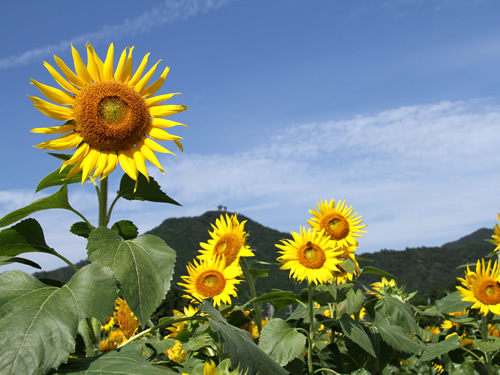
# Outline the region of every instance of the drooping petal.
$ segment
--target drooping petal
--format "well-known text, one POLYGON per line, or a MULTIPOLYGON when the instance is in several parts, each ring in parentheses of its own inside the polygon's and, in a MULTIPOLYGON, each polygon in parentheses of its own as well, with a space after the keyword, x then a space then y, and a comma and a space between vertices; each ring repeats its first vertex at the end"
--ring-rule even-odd
POLYGON ((183 150, 183 146, 180 141, 176 140, 174 140, 175 143, 181 152, 185 151, 183 150))
POLYGON ((161 61, 160 59, 147 73, 143 76, 135 86, 134 89, 138 92, 140 92, 147 84, 152 76, 155 72, 158 65, 161 61))
POLYGON ((73 110, 72 108, 64 107, 50 103, 37 97, 29 96, 29 98, 34 102, 33 106, 41 112, 49 117, 57 120, 66 121, 74 119, 73 110))
POLYGON ((32 134, 33 133, 52 134, 67 133, 75 129, 77 125, 69 124, 53 127, 37 128, 31 129, 32 134))
POLYGON ((145 99, 145 102, 148 107, 151 107, 165 101, 170 99, 171 98, 175 95, 178 95, 182 93, 168 93, 170 94, 166 94, 152 97, 145 99))
POLYGON ((85 82, 68 68, 64 61, 62 60, 58 57, 54 55, 54 60, 55 58, 56 63, 68 80, 71 83, 75 86, 81 88, 85 86, 85 82))
POLYGON ((85 158, 82 163, 82 184, 86 181, 90 174, 95 170, 100 153, 98 150, 91 148, 89 152, 85 158))
POLYGON ((152 150, 157 151, 155 152, 167 153, 175 155, 175 154, 162 146, 151 139, 146 137, 146 138, 143 139, 145 145, 151 149, 152 150))
POLYGON ((86 156, 90 150, 90 146, 86 143, 82 143, 76 150, 71 158, 67 160, 62 162, 63 165, 71 165, 80 160, 83 160, 86 156))
POLYGON ((150 113, 151 117, 166 117, 189 109, 186 106, 182 105, 157 105, 159 106, 154 106, 149 108, 150 113))
POLYGON ((81 137, 78 133, 72 132, 56 139, 43 142, 34 147, 39 148, 57 150, 66 150, 74 148, 80 144, 83 139, 81 137))
POLYGON ((31 82, 34 85, 39 89, 41 93, 54 102, 63 105, 74 105, 74 96, 66 92, 50 86, 42 84, 37 81, 32 79, 31 82))
POLYGON ((114 53, 114 47, 113 43, 111 43, 108 49, 107 55, 104 63, 103 72, 104 80, 109 80, 109 81, 113 80, 113 73, 114 53))
POLYGON ((127 150, 121 150, 118 154, 118 160, 120 164, 120 165, 126 174, 132 179, 136 181, 137 181, 138 173, 136 165, 134 159, 127 150))
POLYGON ((162 141, 171 140, 175 140, 182 139, 182 137, 176 136, 171 134, 164 130, 160 128, 156 128, 151 126, 148 126, 146 133, 151 137, 157 140, 164 140, 162 141))
POLYGON ((140 79, 141 76, 147 64, 150 53, 147 53, 144 57, 140 65, 135 73, 128 83, 128 84, 130 87, 134 87, 140 79))
POLYGON ((74 62, 74 65, 76 73, 84 82, 88 84, 92 82, 92 79, 78 51, 71 45, 72 50, 72 54, 74 62))
POLYGON ((140 151, 146 160, 147 160, 153 164, 160 169, 160 170, 164 175, 164 170, 153 151, 147 146, 144 143, 144 141, 139 141, 141 142, 137 142, 137 146, 140 151))
POLYGON ((171 68, 167 66, 164 70, 161 76, 154 82, 152 84, 141 91, 141 95, 145 98, 150 96, 154 94, 160 89, 164 82, 167 76, 170 69, 171 68))
POLYGON ((102 173, 102 178, 100 179, 106 178, 116 167, 118 163, 118 155, 114 151, 112 152, 107 152, 107 157, 106 166, 102 173))
POLYGON ((68 91, 73 93, 76 94, 80 91, 79 90, 71 84, 54 69, 49 63, 45 62, 44 61, 44 65, 49 72, 58 84, 62 87, 68 91))
POLYGON ((166 119, 160 118, 152 118, 151 121, 151 125, 155 127, 162 128, 168 128, 180 125, 181 126, 189 127, 186 125, 181 123, 166 119))
POLYGON ((137 147, 136 148, 135 146, 130 149, 130 153, 131 152, 137 168, 139 172, 145 176, 148 182, 149 182, 149 177, 144 158, 142 154, 137 147))
POLYGON ((105 152, 101 152, 99 155, 96 165, 96 168, 93 174, 93 176, 91 182, 98 178, 106 167, 107 158, 107 154, 105 152))

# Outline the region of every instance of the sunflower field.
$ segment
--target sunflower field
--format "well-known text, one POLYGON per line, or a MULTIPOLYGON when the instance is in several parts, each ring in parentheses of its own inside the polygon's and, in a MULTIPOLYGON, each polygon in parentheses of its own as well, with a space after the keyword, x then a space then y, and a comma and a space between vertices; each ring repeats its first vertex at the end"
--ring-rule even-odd
POLYGON ((124 49, 116 62, 112 43, 102 61, 92 46, 87 44, 87 64, 72 45, 73 70, 55 56, 56 67, 43 63, 59 87, 31 81, 46 99, 30 96, 35 108, 50 118, 64 123, 51 127, 35 128, 31 132, 55 137, 38 144, 38 148, 64 153, 50 153, 61 165, 38 183, 37 190, 54 189, 54 193, 0 218, 0 265, 16 263, 37 267, 25 254, 39 251, 60 258, 76 271, 67 283, 35 277, 18 269, 0 273, 0 374, 187 374, 194 375, 237 374, 259 375, 304 374, 500 374, 500 270, 496 251, 500 249, 500 226, 497 222, 491 242, 497 246, 493 253, 471 265, 464 265, 457 290, 431 305, 416 305, 411 302, 416 292, 407 293, 392 275, 363 263, 356 253, 359 238, 365 235, 367 225, 345 200, 325 199, 309 211, 311 218, 288 238, 276 243, 276 260, 284 278, 294 278, 302 292, 274 289, 257 294, 256 283, 270 274, 258 253, 249 244, 249 234, 236 215, 222 214, 207 232, 207 242, 201 242, 197 256, 189 263, 179 283, 172 283, 177 252, 159 237, 149 234, 139 236, 137 227, 130 220, 111 221, 112 212, 117 200, 146 201, 178 205, 147 172, 146 161, 164 171, 157 153, 173 154, 157 141, 171 141, 182 152, 181 138, 166 131, 183 124, 165 118, 188 109, 184 105, 163 104, 179 93, 158 94, 170 70, 167 66, 156 80, 151 81, 159 62, 147 70, 149 53, 133 71, 133 47, 124 49), (79 269, 46 243, 41 225, 29 215, 47 209, 66 209, 77 215, 70 232, 87 239, 87 259, 91 263, 79 269), (94 224, 68 203, 68 190, 86 182, 95 185, 98 222, 94 224), (154 322, 152 317, 171 288, 179 289, 188 303, 154 322), (119 165, 123 172, 115 197, 108 197, 108 180, 119 165), (366 286, 356 279, 363 274, 376 274, 381 280, 366 286))

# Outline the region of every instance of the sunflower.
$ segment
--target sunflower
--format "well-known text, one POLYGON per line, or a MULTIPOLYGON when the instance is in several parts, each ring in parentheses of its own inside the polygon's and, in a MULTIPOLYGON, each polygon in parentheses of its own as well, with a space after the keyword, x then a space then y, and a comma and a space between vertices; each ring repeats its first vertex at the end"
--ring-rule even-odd
POLYGON ((465 278, 457 278, 464 286, 457 286, 458 292, 463 296, 462 300, 473 303, 472 308, 479 309, 481 314, 487 315, 490 311, 496 315, 500 315, 500 284, 499 267, 496 260, 491 269, 491 259, 486 266, 484 259, 477 261, 475 273, 471 271, 468 264, 465 278))
POLYGON ((362 237, 361 233, 367 233, 361 229, 367 226, 362 224, 361 216, 357 216, 357 213, 352 214, 353 210, 352 206, 346 208, 346 201, 339 200, 335 206, 335 200, 331 199, 329 203, 325 200, 318 203, 319 209, 308 210, 314 217, 307 221, 310 226, 317 231, 325 230, 328 235, 341 246, 349 247, 358 245, 355 237, 362 237))
MULTIPOLYGON (((183 317, 191 317, 198 313, 198 308, 191 305, 187 306, 184 306, 184 313, 181 312, 177 310, 173 310, 173 315, 178 318, 183 317)), ((168 327, 167 330, 171 332, 166 336, 165 337, 165 338, 169 338, 176 337, 184 328, 186 324, 186 321, 179 321, 181 322, 173 323, 173 327, 168 327)))
POLYGON ((208 243, 199 243, 203 250, 200 250, 201 255, 198 256, 199 259, 224 256, 226 260, 226 265, 238 265, 241 257, 247 257, 254 256, 253 252, 246 243, 246 238, 248 235, 244 230, 245 221, 239 222, 236 215, 229 216, 227 213, 225 219, 222 214, 216 221, 216 225, 212 224, 213 232, 208 231, 212 238, 208 240, 208 243))
POLYGON ((190 276, 180 276, 185 283, 179 283, 190 295, 185 295, 196 303, 198 299, 204 299, 213 298, 213 302, 214 306, 218 306, 222 304, 231 304, 231 296, 237 297, 236 286, 243 280, 237 279, 241 274, 241 267, 234 265, 230 265, 226 267, 226 263, 224 258, 213 258, 203 259, 200 264, 195 260, 187 265, 187 270, 190 276))
POLYGON ((291 232, 293 239, 280 240, 283 244, 274 245, 280 249, 279 253, 282 255, 276 259, 283 264, 279 269, 290 270, 290 276, 296 278, 299 282, 307 278, 309 283, 322 284, 333 280, 334 277, 332 272, 339 272, 338 264, 343 262, 338 258, 342 253, 342 249, 340 251, 333 240, 329 236, 325 235, 325 231, 317 232, 313 230, 300 227, 300 234, 295 232, 291 232))
POLYGON ((148 62, 149 52, 144 58, 133 75, 132 54, 134 47, 123 49, 114 72, 114 47, 111 42, 104 62, 100 59, 92 46, 87 43, 87 65, 85 65, 78 51, 72 46, 72 53, 75 69, 75 73, 58 57, 54 56, 55 62, 62 72, 62 75, 46 61, 44 65, 55 80, 63 89, 51 87, 34 80, 30 81, 53 103, 30 95, 35 108, 47 116, 66 123, 60 126, 31 129, 33 133, 54 134, 65 134, 58 138, 40 143, 37 148, 53 150, 75 150, 70 159, 63 162, 61 170, 68 166, 72 166, 66 178, 82 171, 82 183, 92 174, 92 181, 100 177, 104 179, 115 169, 118 163, 129 177, 137 181, 139 172, 149 179, 145 163, 146 159, 165 173, 154 152, 172 153, 154 140, 173 140, 182 152, 181 137, 173 135, 162 129, 184 124, 162 118, 188 109, 182 105, 159 105, 179 93, 174 93, 152 96, 160 89, 169 71, 169 67, 165 68, 160 77, 148 86, 149 81, 155 72, 159 61, 141 78, 148 62))
MULTIPOLYGON (((500 249, 500 225, 497 223, 496 223, 493 229, 494 230, 494 234, 492 235, 492 239, 488 241, 496 245, 496 248, 493 250, 496 251, 500 249)), ((498 219, 500 222, 500 213, 498 213, 498 219)))

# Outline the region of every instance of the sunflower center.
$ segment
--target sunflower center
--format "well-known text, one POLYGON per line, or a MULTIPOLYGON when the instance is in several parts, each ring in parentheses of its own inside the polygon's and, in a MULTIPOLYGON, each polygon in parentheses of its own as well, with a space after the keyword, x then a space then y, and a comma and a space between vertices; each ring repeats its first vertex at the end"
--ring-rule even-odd
POLYGON ((150 115, 149 110, 143 98, 129 86, 119 82, 107 81, 86 85, 75 97, 74 113, 76 128, 86 143, 99 150, 108 151, 114 151, 125 150, 131 147, 144 136, 145 130, 150 123, 150 115))
POLYGON ((238 236, 233 233, 226 233, 221 236, 217 242, 214 247, 214 251, 215 255, 223 255, 226 260, 226 266, 228 266, 234 262, 237 258, 239 251, 243 245, 243 243, 239 236, 238 236))
POLYGON ((206 298, 214 297, 215 296, 221 294, 224 290, 226 283, 226 281, 222 273, 216 270, 208 270, 201 273, 197 278, 195 282, 195 287, 198 293, 206 298))
POLYGON ((326 260, 326 256, 324 250, 319 246, 308 241, 306 244, 301 246, 298 251, 298 260, 300 264, 307 268, 313 269, 317 269, 322 267, 326 260))
POLYGON ((484 304, 489 305, 496 305, 500 303, 500 286, 495 280, 489 279, 484 279, 475 286, 473 291, 474 295, 478 300, 484 304))
POLYGON ((320 229, 324 229, 330 235, 332 239, 337 240, 341 240, 348 236, 350 230, 349 223, 346 218, 342 215, 336 212, 332 212, 327 214, 321 219, 320 224, 320 229))

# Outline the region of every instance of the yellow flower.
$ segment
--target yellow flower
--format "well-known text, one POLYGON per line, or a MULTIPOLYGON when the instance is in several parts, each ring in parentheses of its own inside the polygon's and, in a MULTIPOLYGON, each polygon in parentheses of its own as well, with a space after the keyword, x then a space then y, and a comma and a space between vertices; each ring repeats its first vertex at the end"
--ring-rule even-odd
POLYGON ((387 278, 386 277, 382 277, 381 281, 370 284, 370 285, 373 289, 375 292, 369 291, 365 292, 368 294, 373 295, 380 297, 387 294, 392 294, 391 292, 397 288, 396 283, 394 279, 387 280, 387 278))
POLYGON ((347 246, 341 247, 343 253, 339 257, 340 260, 344 260, 344 263, 338 266, 339 270, 334 272, 334 275, 337 285, 339 285, 347 282, 353 280, 354 276, 359 272, 359 264, 356 259, 354 252, 357 248, 357 241, 355 245, 351 246, 347 246), (349 272, 345 262, 350 259, 354 265, 354 269, 349 272))
POLYGON ((140 324, 136 317, 130 309, 126 301, 120 298, 119 297, 116 301, 115 307, 114 320, 118 325, 127 339, 131 338, 137 331, 140 324))
POLYGON ((144 58, 134 74, 132 66, 132 52, 134 47, 123 49, 114 72, 114 47, 111 42, 104 62, 100 59, 92 46, 87 43, 87 66, 76 49, 72 45, 72 53, 75 69, 75 73, 58 57, 54 56, 57 65, 63 73, 62 75, 47 62, 43 63, 55 80, 63 89, 51 87, 34 80, 31 82, 53 103, 30 95, 34 106, 45 115, 59 121, 66 121, 60 126, 31 129, 33 133, 54 134, 65 134, 58 138, 43 142, 35 147, 53 150, 75 150, 71 158, 63 163, 63 168, 73 165, 68 174, 68 178, 82 171, 82 183, 92 174, 92 180, 106 178, 116 167, 118 163, 129 177, 137 181, 139 172, 149 180, 145 162, 147 160, 164 172, 154 152, 173 153, 154 141, 173 140, 182 151, 181 137, 170 134, 163 129, 183 124, 162 118, 188 109, 182 105, 167 105, 161 104, 178 93, 152 96, 160 89, 169 71, 168 66, 154 83, 148 84, 155 71, 159 61, 141 78, 147 64, 149 52, 144 58))
POLYGON ((429 331, 432 335, 437 335, 441 333, 441 329, 439 327, 435 326, 426 326, 425 329, 429 331))
POLYGON ((500 315, 500 286, 499 267, 496 261, 491 269, 491 259, 486 266, 484 259, 477 261, 475 273, 471 271, 468 264, 465 278, 456 278, 461 282, 463 286, 457 286, 458 292, 463 296, 462 300, 473 303, 472 308, 479 309, 481 314, 487 315, 490 311, 496 315, 500 315))
POLYGON ((169 349, 166 350, 165 353, 169 358, 172 361, 178 363, 182 363, 184 362, 186 358, 188 353, 182 348, 182 344, 179 340, 175 340, 175 344, 169 349))
POLYGON ((331 198, 331 202, 323 201, 318 202, 319 207, 309 211, 314 217, 307 221, 310 226, 317 231, 325 230, 332 240, 336 241, 338 245, 342 247, 357 246, 357 242, 355 237, 362 237, 361 233, 366 233, 362 229, 367 226, 362 224, 361 216, 357 216, 357 212, 353 214, 353 207, 346 207, 346 202, 341 200, 335 205, 335 200, 331 198))
MULTIPOLYGON (((173 313, 175 317, 183 317, 181 316, 189 317, 193 316, 198 312, 198 308, 195 307, 191 305, 187 306, 184 306, 184 313, 181 312, 177 310, 173 310, 173 313)), ((177 323, 173 323, 173 327, 169 327, 167 328, 171 333, 166 336, 165 337, 165 338, 176 337, 183 329, 186 324, 186 321, 182 321, 177 323)))
POLYGON ((127 340, 122 330, 118 328, 117 328, 108 332, 107 336, 102 339, 99 343, 99 350, 102 352, 106 352, 117 348, 119 345, 127 340))
POLYGON ((239 264, 240 257, 247 257, 254 256, 253 252, 246 243, 246 237, 248 236, 244 230, 244 227, 246 220, 240 223, 239 222, 236 215, 230 216, 226 214, 226 218, 222 215, 216 221, 216 225, 212 224, 213 232, 208 231, 212 238, 208 240, 208 243, 199 243, 203 250, 199 250, 201 254, 198 259, 225 256, 227 266, 239 264))
POLYGON ((433 363, 432 364, 436 371, 436 373, 440 374, 444 372, 443 366, 439 364, 433 363))
POLYGON ((310 229, 306 231, 302 226, 299 234, 295 232, 291 232, 293 240, 286 239, 281 241, 283 244, 274 245, 282 250, 278 252, 282 255, 276 259, 283 264, 279 269, 290 270, 290 276, 296 278, 299 282, 307 278, 308 283, 322 284, 333 280, 333 276, 332 272, 339 271, 337 265, 343 262, 337 258, 342 252, 338 248, 333 240, 329 236, 325 235, 325 231, 317 232, 310 229))
POLYGON ((488 336, 492 336, 498 338, 500 337, 500 332, 498 329, 496 324, 488 324, 488 336))
POLYGON ((236 279, 241 273, 241 268, 235 265, 225 266, 225 258, 216 258, 210 259, 206 258, 199 263, 194 259, 193 264, 188 264, 187 269, 189 276, 180 276, 185 283, 179 283, 184 289, 193 296, 187 295, 185 297, 189 298, 195 302, 199 299, 204 299, 213 298, 213 302, 214 306, 218 306, 222 304, 231 304, 231 296, 237 297, 236 287, 242 280, 236 279))
MULTIPOLYGON (((493 229, 494 229, 494 233, 492 236, 492 240, 490 240, 488 241, 496 245, 496 248, 493 250, 496 251, 500 249, 500 227, 499 223, 496 223, 493 229)), ((500 222, 500 213, 497 213, 498 219, 500 222)))
MULTIPOLYGON (((444 331, 444 329, 450 329, 453 327, 457 327, 460 325, 450 320, 444 320, 442 324, 441 323, 441 327, 444 331)), ((464 310, 456 312, 454 312, 450 313, 450 315, 457 317, 465 314, 467 312, 464 310)))

